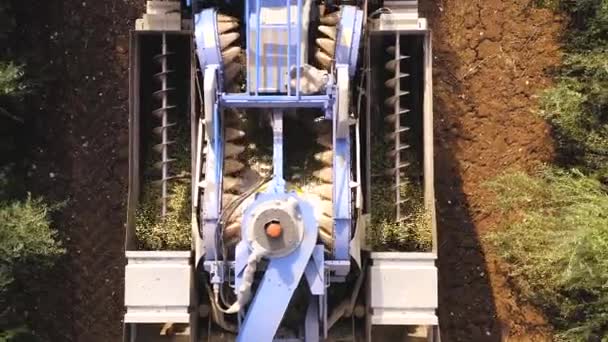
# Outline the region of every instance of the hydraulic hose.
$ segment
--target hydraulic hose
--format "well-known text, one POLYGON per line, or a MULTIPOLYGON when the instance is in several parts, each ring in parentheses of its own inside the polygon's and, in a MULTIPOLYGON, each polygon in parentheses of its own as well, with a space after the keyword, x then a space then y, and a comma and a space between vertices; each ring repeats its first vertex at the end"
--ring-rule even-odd
MULTIPOLYGON (((244 270, 242 285, 237 289, 237 299, 228 309, 224 309, 218 304, 218 309, 222 312, 228 314, 234 314, 239 312, 251 299, 251 288, 253 284, 258 262, 260 261, 265 254, 261 251, 254 249, 247 260, 247 264, 244 270)), ((219 284, 214 284, 213 288, 215 300, 219 304, 219 284)))

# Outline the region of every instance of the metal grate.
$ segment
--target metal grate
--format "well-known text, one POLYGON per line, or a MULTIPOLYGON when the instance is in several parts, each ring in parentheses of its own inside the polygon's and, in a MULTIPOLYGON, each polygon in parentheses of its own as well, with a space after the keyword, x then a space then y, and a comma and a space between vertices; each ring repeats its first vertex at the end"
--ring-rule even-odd
POLYGON ((247 86, 247 93, 256 95, 267 93, 276 93, 299 96, 300 92, 301 67, 305 62, 306 52, 301 43, 308 25, 303 26, 303 17, 302 13, 306 13, 304 7, 310 7, 311 0, 259 0, 247 0, 246 5, 246 13, 248 13, 247 56, 248 79, 247 86), (293 92, 290 86, 290 79, 295 76, 296 86, 293 92), (290 74, 295 69, 295 75, 290 74))

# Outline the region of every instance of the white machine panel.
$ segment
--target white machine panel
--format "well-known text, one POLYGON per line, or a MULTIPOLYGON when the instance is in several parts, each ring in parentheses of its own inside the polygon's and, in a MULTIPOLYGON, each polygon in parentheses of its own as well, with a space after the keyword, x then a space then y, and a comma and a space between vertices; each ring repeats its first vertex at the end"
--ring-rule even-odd
POLYGON ((189 311, 191 292, 192 270, 191 261, 191 252, 171 251, 128 251, 126 254, 128 261, 125 272, 125 304, 127 311, 125 318, 125 323, 161 323, 165 322, 182 323, 188 323, 190 318, 189 311))
POLYGON ((432 253, 416 253, 382 252, 380 253, 372 253, 373 264, 370 270, 370 308, 372 313, 371 320, 372 325, 437 325, 438 321, 435 311, 438 305, 438 278, 435 263, 436 256, 432 253))

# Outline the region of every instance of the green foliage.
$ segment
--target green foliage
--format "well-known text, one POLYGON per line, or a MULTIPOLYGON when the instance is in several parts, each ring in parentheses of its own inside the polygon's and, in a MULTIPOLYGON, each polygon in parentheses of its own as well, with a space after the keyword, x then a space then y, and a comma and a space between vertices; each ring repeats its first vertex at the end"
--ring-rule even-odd
POLYGON ((159 212, 159 201, 160 197, 157 190, 152 186, 145 190, 140 207, 136 214, 136 235, 138 239, 139 248, 145 250, 189 250, 191 242, 191 229, 190 222, 191 216, 190 193, 190 188, 189 184, 180 182, 172 185, 170 191, 170 196, 167 202, 167 213, 165 217, 160 217, 159 212))
POLYGON ((568 37, 569 48, 572 50, 593 50, 599 47, 606 47, 608 43, 608 0, 590 0, 566 1, 562 0, 564 9, 573 16, 572 29, 568 37))
POLYGON ((509 265, 509 272, 513 282, 524 298, 534 303, 545 311, 559 333, 557 338, 564 341, 586 341, 594 336, 603 336, 608 333, 608 256, 608 190, 599 181, 576 170, 562 171, 555 169, 546 169, 533 176, 518 172, 505 174, 488 185, 497 195, 497 205, 509 218, 507 225, 487 237, 498 249, 500 255, 509 265))
POLYGON ((22 66, 16 65, 13 63, 0 62, 0 118, 7 118, 15 122, 23 122, 23 117, 14 114, 9 108, 15 107, 14 103, 19 100, 28 92, 29 88, 28 84, 24 80, 24 71, 22 66))
POLYGON ((42 199, 28 196, 22 200, 14 199, 23 197, 25 186, 22 173, 16 170, 25 163, 22 145, 17 137, 25 130, 24 98, 30 91, 32 83, 24 78, 24 66, 10 61, 19 59, 15 54, 12 34, 15 32, 16 22, 11 6, 12 1, 0 1, 0 68, 0 153, 5 161, 0 167, 0 342, 30 342, 39 340, 28 329, 24 318, 27 314, 24 302, 28 302, 26 297, 34 278, 41 272, 48 270, 65 251, 57 240, 56 231, 51 228, 50 213, 59 206, 46 204, 42 199))
POLYGON ((50 206, 41 199, 29 197, 23 201, 0 202, 0 294, 8 288, 16 272, 22 272, 21 267, 30 263, 34 263, 41 267, 50 267, 55 259, 65 252, 56 238, 56 231, 51 228, 50 213, 58 206, 50 206))
POLYGON ((408 181, 406 184, 401 184, 400 193, 402 199, 409 199, 402 206, 402 212, 408 216, 403 220, 396 223, 395 216, 396 212, 393 183, 383 172, 392 167, 390 159, 386 158, 387 145, 381 143, 373 143, 372 160, 373 186, 371 187, 372 217, 371 227, 368 232, 367 242, 375 251, 429 251, 432 246, 432 236, 431 217, 424 205, 424 200, 420 185, 408 181))
POLYGON ((559 162, 564 166, 578 168, 584 172, 546 169, 533 176, 522 173, 506 173, 488 185, 497 195, 498 207, 503 210, 506 224, 487 238, 496 246, 499 254, 507 263, 512 281, 523 297, 543 309, 557 330, 556 340, 565 341, 606 341, 608 334, 608 191, 605 186, 608 182, 608 0, 538 0, 536 4, 560 10, 570 18, 569 30, 564 34, 564 61, 557 73, 555 86, 545 91, 541 98, 541 115, 553 126, 557 142, 559 162))
MULTIPOLYGON (((420 199, 416 204, 411 206, 409 217, 403 221, 396 223, 394 217, 388 218, 381 214, 372 217, 371 230, 368 237, 368 242, 375 251, 430 251, 432 247, 432 233, 429 213, 424 207, 420 199)), ((386 203, 386 195, 381 199, 386 203)), ((394 211, 394 206, 386 209, 394 211)), ((418 198, 412 197, 415 201, 418 198)))
POLYGON ((24 73, 23 67, 15 64, 11 62, 8 63, 4 62, 0 62, 0 96, 14 96, 22 94, 26 91, 27 87, 23 79, 24 73))
MULTIPOLYGON (((189 137, 188 126, 178 119, 178 124, 172 132, 175 140, 174 148, 170 151, 170 157, 175 161, 169 165, 177 177, 168 181, 167 211, 165 216, 161 218, 161 190, 156 179, 150 177, 144 180, 142 194, 139 207, 136 212, 136 233, 139 250, 189 250, 191 246, 191 192, 189 178, 190 160, 189 137)), ((154 163, 158 161, 158 153, 151 150, 148 156, 153 157, 146 161, 147 168, 154 171, 154 163)))
POLYGON ((38 341, 25 326, 21 326, 16 328, 10 328, 0 331, 0 342, 27 342, 38 341))
MULTIPOLYGON (((543 96, 541 115, 552 124, 557 134, 559 151, 569 159, 569 164, 583 164, 586 169, 597 170, 605 166, 608 159, 608 119, 606 115, 607 102, 601 98, 607 96, 598 89, 597 94, 590 88, 594 86, 593 82, 583 83, 578 80, 570 78, 564 78, 554 87, 546 91, 543 96)), ((607 92, 608 87, 602 85, 607 92)))
POLYGON ((570 47, 581 48, 588 46, 595 47, 599 45, 598 42, 606 42, 606 35, 608 28, 606 24, 608 21, 608 2, 605 0, 535 0, 535 5, 560 11, 572 18, 570 26, 570 31, 567 36, 570 47))
POLYGON ((60 206, 56 205, 52 206, 47 204, 40 198, 32 198, 28 196, 24 201, 9 200, 0 201, 0 342, 38 341, 28 330, 22 317, 21 306, 23 297, 21 285, 24 280, 32 279, 38 273, 49 269, 65 251, 57 239, 57 233, 51 226, 50 214, 60 206))
POLYGON ((547 119, 554 127, 561 153, 570 165, 582 165, 587 170, 595 170, 608 169, 608 108, 608 0, 584 0, 576 2, 559 1, 563 9, 572 16, 571 32, 566 35, 566 54, 558 76, 556 86, 547 90, 543 95, 541 115, 547 119))

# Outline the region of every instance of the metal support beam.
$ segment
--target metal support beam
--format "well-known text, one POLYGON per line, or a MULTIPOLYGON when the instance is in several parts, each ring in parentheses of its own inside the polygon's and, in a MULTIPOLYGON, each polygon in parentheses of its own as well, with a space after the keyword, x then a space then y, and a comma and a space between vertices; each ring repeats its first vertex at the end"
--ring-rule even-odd
POLYGON ((348 65, 337 65, 337 100, 334 107, 333 134, 334 157, 333 164, 333 197, 335 230, 334 234, 335 238, 335 259, 350 261, 349 246, 351 235, 351 199, 352 195, 350 186, 351 166, 350 143, 349 106, 350 101, 348 67, 348 65))
POLYGON ((319 327, 319 317, 318 296, 311 295, 309 300, 309 304, 306 315, 305 322, 305 342, 320 342, 319 335, 320 334, 319 327))
POLYGON ((205 188, 202 206, 203 238, 204 251, 206 260, 214 260, 219 258, 215 244, 216 242, 217 227, 221 208, 221 204, 223 165, 223 139, 221 129, 220 115, 217 100, 217 79, 218 65, 210 65, 205 68, 204 73, 204 106, 205 128, 205 140, 207 144, 205 179, 205 188))
POLYGON ((432 236, 432 252, 437 255, 438 249, 437 233, 434 180, 434 143, 433 112, 432 54, 432 36, 430 32, 425 32, 423 49, 424 57, 424 87, 423 110, 423 137, 424 150, 423 154, 424 162, 424 193, 425 207, 431 216, 432 236))
POLYGON ((283 121, 283 112, 279 109, 274 109, 272 115, 273 143, 273 174, 272 185, 269 190, 278 193, 284 193, 285 189, 285 182, 283 174, 284 170, 284 152, 283 121))
POLYGON ((223 94, 221 97, 221 102, 222 106, 236 108, 313 108, 320 108, 325 109, 333 104, 330 96, 326 95, 309 95, 305 96, 283 95, 264 95, 256 96, 245 94, 223 94))

